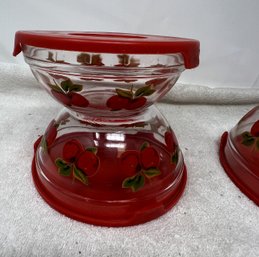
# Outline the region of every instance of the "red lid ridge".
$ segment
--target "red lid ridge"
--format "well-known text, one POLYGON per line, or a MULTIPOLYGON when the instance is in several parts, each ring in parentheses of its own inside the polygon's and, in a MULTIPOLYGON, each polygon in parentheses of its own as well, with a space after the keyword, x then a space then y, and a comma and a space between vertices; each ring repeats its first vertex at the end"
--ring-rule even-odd
POLYGON ((164 36, 134 34, 103 32, 87 32, 65 31, 16 31, 13 55, 15 56, 19 54, 22 50, 23 45, 60 50, 102 53, 111 53, 118 54, 122 53, 127 54, 166 54, 181 53, 183 56, 186 68, 189 69, 199 66, 199 59, 200 45, 199 41, 192 39, 180 38, 164 36))

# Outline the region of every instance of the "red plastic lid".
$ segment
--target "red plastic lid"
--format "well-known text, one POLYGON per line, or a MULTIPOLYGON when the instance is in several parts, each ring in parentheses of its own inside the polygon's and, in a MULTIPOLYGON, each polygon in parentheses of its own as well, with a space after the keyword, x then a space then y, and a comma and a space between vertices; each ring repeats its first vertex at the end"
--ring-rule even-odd
POLYGON ((38 47, 61 50, 76 51, 103 53, 109 53, 142 54, 163 54, 182 53, 185 63, 185 67, 189 69, 199 65, 199 48, 200 44, 199 41, 191 39, 161 36, 134 34, 103 32, 86 32, 64 31, 17 31, 15 37, 15 42, 13 55, 15 56, 21 52, 23 45, 28 45, 38 47))

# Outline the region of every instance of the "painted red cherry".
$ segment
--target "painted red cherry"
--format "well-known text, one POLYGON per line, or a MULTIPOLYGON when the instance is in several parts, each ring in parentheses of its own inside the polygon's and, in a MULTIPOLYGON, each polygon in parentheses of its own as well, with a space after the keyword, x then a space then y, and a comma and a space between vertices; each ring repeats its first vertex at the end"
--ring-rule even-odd
POLYGON ((47 141, 47 146, 48 146, 52 145, 56 138, 57 134, 57 128, 55 120, 52 120, 48 127, 46 131, 45 137, 46 143, 47 141))
POLYGON ((118 110, 126 108, 126 106, 128 106, 130 100, 127 98, 116 95, 115 95, 111 97, 107 100, 106 104, 107 106, 107 107, 111 108, 113 110, 118 110))
POLYGON ((171 131, 167 131, 165 134, 165 140, 167 147, 170 152, 174 152, 176 147, 176 144, 175 144, 173 135, 171 131))
POLYGON ((63 93, 52 90, 51 89, 51 93, 54 97, 56 99, 60 102, 67 106, 71 105, 71 100, 69 96, 63 93))
POLYGON ((88 176, 91 176, 95 174, 99 166, 99 160, 97 156, 92 152, 88 151, 84 151, 78 158, 76 162, 76 167, 82 171, 88 176))
POLYGON ((63 157, 65 161, 70 162, 74 162, 76 159, 84 150, 83 146, 76 140, 74 139, 65 143, 64 147, 63 148, 63 157))
POLYGON ((255 137, 259 137, 259 120, 257 120, 252 127, 250 133, 251 131, 251 135, 255 137))
POLYGON ((75 106, 82 107, 87 107, 89 105, 89 101, 86 98, 79 94, 74 92, 71 92, 68 94, 71 99, 71 104, 75 106))
POLYGON ((126 105, 125 109, 130 110, 138 109, 139 108, 145 105, 147 101, 145 97, 140 97, 138 98, 137 98, 133 100, 131 100, 127 106, 126 105))
POLYGON ((139 154, 138 152, 133 150, 130 150, 123 153, 120 158, 121 166, 120 164, 121 170, 121 171, 125 176, 126 177, 130 177, 136 175, 136 171, 137 173, 140 169, 139 154))
POLYGON ((140 160, 143 168, 145 169, 154 168, 158 167, 160 159, 159 160, 159 156, 158 152, 152 147, 151 146, 147 147, 143 150, 140 153, 140 160))

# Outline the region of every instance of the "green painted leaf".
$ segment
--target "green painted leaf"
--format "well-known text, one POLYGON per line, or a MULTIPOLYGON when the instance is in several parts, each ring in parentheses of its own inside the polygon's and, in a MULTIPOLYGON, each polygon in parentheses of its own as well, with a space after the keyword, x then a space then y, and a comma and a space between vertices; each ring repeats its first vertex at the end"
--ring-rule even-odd
POLYGON ((144 186, 145 182, 145 179, 143 175, 142 174, 138 174, 140 175, 137 175, 132 186, 131 185, 132 191, 136 192, 137 191, 144 186))
POLYGON ((121 54, 123 55, 117 55, 118 59, 119 59, 119 63, 124 66, 128 65, 129 63, 129 59, 130 59, 129 55, 125 54, 121 54))
POLYGON ((82 64, 90 64, 90 60, 91 58, 90 54, 84 53, 82 53, 78 55, 77 58, 77 62, 81 63, 82 64))
POLYGON ((47 142, 45 136, 43 136, 41 140, 40 146, 43 148, 44 152, 47 152, 48 150, 47 142))
POLYGON ((49 83, 50 84, 48 84, 51 89, 57 92, 63 92, 59 86, 58 85, 54 85, 49 83))
POLYGON ((70 176, 72 169, 72 167, 68 165, 65 166, 61 168, 61 166, 58 170, 59 174, 63 176, 70 176))
POLYGON ((242 136, 245 140, 245 138, 249 138, 253 137, 250 132, 246 131, 242 133, 242 136))
POLYGON ((83 86, 79 84, 74 84, 70 86, 69 91, 73 91, 78 92, 82 90, 83 86))
POLYGON ((47 60, 52 62, 59 63, 65 63, 64 60, 56 60, 52 57, 54 57, 54 54, 52 52, 48 52, 48 56, 47 60))
POLYGON ((242 144, 243 144, 247 146, 250 146, 254 144, 255 140, 253 136, 252 136, 250 132, 247 131, 243 133, 242 134, 243 139, 242 144))
POLYGON ((61 86, 64 91, 69 92, 70 91, 70 87, 74 86, 73 85, 72 81, 70 79, 66 79, 68 80, 65 80, 61 82, 61 86))
POLYGON ((138 174, 132 177, 127 178, 123 181, 122 186, 124 188, 131 188, 133 192, 137 191, 138 190, 144 186, 145 180, 144 176, 142 174, 138 174))
POLYGON ((145 87, 138 88, 136 92, 135 93, 136 98, 137 97, 142 96, 149 87, 150 86, 143 86, 145 87))
POLYGON ((83 184, 88 185, 88 178, 85 174, 85 173, 78 169, 74 166, 73 172, 73 176, 78 180, 82 182, 83 184))
POLYGON ((135 92, 135 96, 137 97, 144 96, 148 96, 154 93, 156 91, 153 89, 151 89, 151 86, 145 86, 140 88, 135 92))
POLYGON ((135 176, 127 178, 123 181, 122 186, 124 188, 128 188, 132 187, 135 181, 135 179, 137 175, 135 175, 135 176))
POLYGON ((91 65, 103 66, 104 64, 102 62, 102 58, 100 54, 93 54, 91 60, 91 65))
POLYGON ((148 178, 151 178, 157 176, 161 174, 160 170, 156 168, 151 168, 147 170, 145 170, 143 171, 144 175, 148 178))
POLYGON ((120 96, 126 98, 133 99, 133 95, 132 91, 124 90, 120 89, 116 89, 116 93, 120 96))
POLYGON ((55 62, 53 56, 55 55, 53 53, 49 51, 48 53, 48 57, 47 60, 54 62, 55 62))
POLYGON ((97 153, 97 148, 95 147, 88 147, 90 148, 86 148, 86 150, 95 154, 97 153))
POLYGON ((154 89, 150 89, 146 91, 144 95, 144 96, 148 96, 152 95, 155 91, 154 89))
POLYGON ((56 166, 62 168, 67 166, 68 165, 67 162, 66 162, 62 159, 61 158, 57 158, 55 161, 56 166))
POLYGON ((179 155, 178 150, 177 148, 175 152, 172 156, 172 160, 171 158, 172 162, 173 163, 177 164, 178 163, 179 155))
POLYGON ((70 176, 72 169, 71 165, 70 165, 62 159, 61 158, 57 158, 55 161, 55 163, 58 168, 58 173, 63 176, 70 176))
POLYGON ((250 146, 254 144, 255 140, 254 138, 246 138, 248 139, 244 139, 242 142, 242 144, 247 145, 245 146, 250 146))
POLYGON ((141 145, 140 150, 141 151, 142 151, 149 146, 149 143, 147 142, 145 142, 141 145))
POLYGON ((120 66, 133 67, 138 67, 140 63, 139 60, 126 54, 121 54, 123 55, 117 55, 117 58, 118 56, 120 66))

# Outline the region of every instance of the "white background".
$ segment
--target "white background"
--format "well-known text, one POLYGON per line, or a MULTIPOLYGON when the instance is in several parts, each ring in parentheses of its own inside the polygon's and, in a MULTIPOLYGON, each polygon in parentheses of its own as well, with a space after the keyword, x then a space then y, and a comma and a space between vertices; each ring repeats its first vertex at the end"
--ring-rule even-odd
POLYGON ((99 0, 94 1, 86 0, 47 0, 43 1, 31 0, 0 0, 0 66, 4 62, 25 64, 21 55, 17 58, 12 58, 12 50, 15 31, 20 30, 40 29, 57 30, 111 31, 167 35, 194 38, 201 41, 201 60, 200 67, 194 70, 185 71, 180 80, 185 83, 215 87, 259 87, 259 74, 258 70, 259 54, 259 0, 253 0, 127 0, 99 0))

